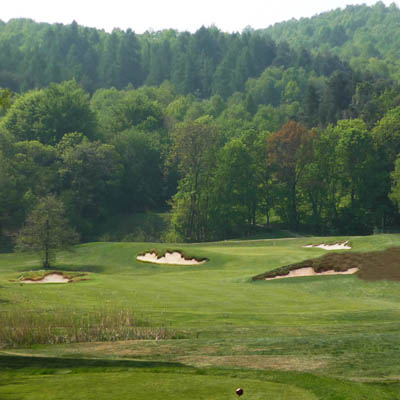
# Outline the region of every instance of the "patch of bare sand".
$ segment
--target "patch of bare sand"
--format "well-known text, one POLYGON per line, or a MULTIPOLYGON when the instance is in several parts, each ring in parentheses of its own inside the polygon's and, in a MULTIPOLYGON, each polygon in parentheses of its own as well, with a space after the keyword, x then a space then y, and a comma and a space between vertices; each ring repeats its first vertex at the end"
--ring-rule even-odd
POLYGON ((333 244, 329 244, 309 245, 302 246, 305 248, 319 248, 330 251, 331 250, 342 250, 351 249, 353 248, 349 245, 349 241, 345 241, 345 242, 333 244))
POLYGON ((302 268, 290 271, 288 274, 269 278, 265 278, 265 280, 270 280, 286 278, 300 277, 311 276, 334 275, 345 275, 354 274, 359 271, 359 268, 351 268, 345 271, 338 271, 332 270, 324 271, 319 273, 315 271, 312 267, 304 267, 306 268, 302 268))
POLYGON ((37 280, 31 279, 25 279, 21 281, 24 283, 30 284, 51 283, 67 283, 71 280, 60 274, 56 273, 46 275, 42 278, 37 280))
POLYGON ((177 361, 188 365, 192 365, 197 367, 218 366, 223 366, 247 368, 258 369, 271 369, 287 371, 309 371, 324 368, 328 363, 328 359, 324 358, 310 358, 304 357, 282 356, 278 357, 274 356, 246 355, 239 355, 235 356, 190 356, 178 357, 177 361))
POLYGON ((142 255, 137 256, 137 260, 147 262, 161 264, 185 265, 195 265, 203 264, 207 261, 205 260, 200 261, 194 258, 188 259, 184 258, 182 254, 178 252, 168 252, 162 257, 160 257, 154 252, 150 253, 146 253, 142 255))

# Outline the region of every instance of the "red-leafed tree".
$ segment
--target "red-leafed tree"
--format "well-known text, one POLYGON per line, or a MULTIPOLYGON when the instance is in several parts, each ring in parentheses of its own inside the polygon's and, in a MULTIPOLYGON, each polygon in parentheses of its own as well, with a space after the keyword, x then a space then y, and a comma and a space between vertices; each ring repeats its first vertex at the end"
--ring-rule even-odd
POLYGON ((314 137, 314 133, 295 121, 289 121, 278 131, 270 136, 268 143, 269 160, 274 171, 274 175, 277 182, 281 187, 282 191, 282 206, 286 218, 292 228, 296 228, 299 224, 298 205, 298 200, 299 184, 306 166, 313 159, 313 149, 312 142, 314 137))

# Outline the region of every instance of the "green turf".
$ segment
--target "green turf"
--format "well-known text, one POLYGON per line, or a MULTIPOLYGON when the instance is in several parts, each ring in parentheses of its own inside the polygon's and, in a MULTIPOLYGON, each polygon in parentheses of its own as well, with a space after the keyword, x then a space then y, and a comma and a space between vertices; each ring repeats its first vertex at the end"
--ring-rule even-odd
POLYGON ((163 266, 137 262, 135 258, 138 253, 154 248, 161 251, 175 246, 144 243, 90 243, 76 247, 73 253, 62 253, 58 259, 57 270, 86 271, 88 280, 69 284, 27 285, 9 282, 27 271, 40 268, 32 255, 0 254, 0 310, 24 313, 30 310, 46 312, 66 311, 86 312, 100 306, 134 309, 140 318, 148 320, 151 325, 164 326, 177 332, 180 339, 51 345, 0 350, 0 399, 129 399, 210 399, 235 398, 234 390, 238 385, 247 389, 243 398, 310 399, 400 399, 400 283, 387 281, 367 282, 352 276, 327 276, 253 282, 251 277, 275 268, 326 254, 325 250, 304 248, 304 244, 351 240, 355 251, 372 251, 400 245, 400 235, 377 235, 368 237, 302 238, 249 241, 235 241, 177 246, 190 256, 209 258, 209 262, 199 266, 163 266))

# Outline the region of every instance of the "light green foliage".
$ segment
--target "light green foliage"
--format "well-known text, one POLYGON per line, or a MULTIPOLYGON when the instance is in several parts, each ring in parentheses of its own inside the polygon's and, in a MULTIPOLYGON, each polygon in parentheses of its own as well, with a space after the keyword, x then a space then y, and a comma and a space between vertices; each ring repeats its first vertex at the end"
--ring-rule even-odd
POLYGON ((364 210, 372 208, 375 204, 379 204, 380 198, 385 189, 384 182, 373 145, 372 137, 364 122, 360 120, 350 120, 348 121, 339 121, 338 126, 335 128, 338 133, 338 142, 336 152, 341 188, 338 190, 341 195, 341 207, 349 207, 350 215, 353 215, 353 222, 357 219, 363 221, 362 214, 364 210))
POLYGON ((363 181, 367 179, 372 170, 372 161, 373 147, 372 138, 365 124, 362 120, 345 120, 339 122, 335 129, 338 134, 338 142, 336 151, 337 157, 337 161, 340 166, 340 173, 344 188, 344 190, 351 193, 351 201, 354 201, 364 183, 363 181))
POLYGON ((400 152, 400 106, 387 112, 385 116, 378 122, 372 133, 375 142, 379 151, 381 151, 388 163, 388 167, 392 170, 397 156, 400 152))
POLYGON ((337 144, 339 139, 337 131, 331 126, 324 130, 315 131, 313 144, 314 156, 310 163, 306 166, 301 186, 307 199, 308 206, 311 207, 311 222, 315 228, 323 233, 332 228, 334 222, 338 215, 338 208, 339 204, 338 195, 339 181, 341 177, 339 170, 340 166, 337 159, 336 150, 337 144))
POLYGON ((205 240, 208 236, 208 199, 211 188, 211 178, 216 159, 216 155, 218 148, 218 133, 211 119, 207 116, 192 122, 181 123, 177 125, 173 134, 173 144, 170 155, 170 160, 176 160, 181 177, 178 188, 178 193, 174 196, 172 205, 173 209, 173 215, 171 221, 174 230, 185 240, 205 240))
MULTIPOLYGON (((212 214, 210 220, 215 237, 226 237, 239 236, 244 234, 255 226, 256 222, 256 212, 259 194, 258 191, 260 182, 256 169, 256 159, 252 158, 251 147, 253 145, 254 137, 246 142, 246 137, 239 139, 233 139, 226 144, 219 152, 217 165, 213 182, 213 193, 210 200, 212 209, 212 214)), ((247 132, 248 136, 252 136, 252 132, 247 132)))
POLYGON ((54 145, 60 141, 64 134, 79 131, 92 139, 94 135, 95 123, 94 117, 89 108, 89 95, 83 91, 75 81, 70 81, 59 84, 51 84, 48 88, 29 92, 19 97, 10 108, 2 122, 2 126, 15 137, 17 141, 32 140, 37 140, 42 143, 54 145))
POLYGON ((394 60, 394 56, 398 43, 394 21, 398 19, 400 11, 394 3, 387 8, 381 1, 370 7, 365 5, 347 7, 343 10, 336 9, 322 14, 315 18, 284 22, 270 27, 265 30, 274 40, 286 40, 297 48, 320 50, 325 46, 334 47, 334 53, 351 62, 352 66, 363 63, 371 72, 376 70, 376 64, 387 64, 377 67, 380 73, 386 73, 388 65, 396 65, 396 71, 399 65, 394 60), (392 40, 389 38, 397 38, 392 40))
POLYGON ((287 117, 280 109, 276 109, 270 105, 259 105, 258 110, 253 119, 253 121, 259 131, 263 131, 274 132, 278 130, 286 121, 287 117))
POLYGON ((137 129, 145 131, 155 131, 163 129, 163 115, 160 106, 157 101, 152 100, 144 93, 132 90, 128 91, 118 91, 115 89, 100 89, 94 95, 91 101, 91 108, 96 114, 99 120, 99 128, 102 139, 110 142, 115 134, 134 127, 137 129))
POLYGON ((189 96, 188 97, 180 96, 177 98, 169 104, 166 110, 166 114, 170 117, 177 121, 183 122, 188 109, 193 99, 189 96))

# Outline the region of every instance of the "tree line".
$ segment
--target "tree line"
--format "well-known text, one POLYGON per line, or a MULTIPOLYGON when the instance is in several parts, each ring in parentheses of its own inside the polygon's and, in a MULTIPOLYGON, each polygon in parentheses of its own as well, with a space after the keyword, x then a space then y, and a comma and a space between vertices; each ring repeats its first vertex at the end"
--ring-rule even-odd
POLYGON ((74 21, 70 25, 38 23, 28 19, 15 19, 5 23, 0 20, 0 87, 9 88, 16 92, 45 87, 54 82, 58 83, 74 78, 83 88, 91 93, 100 88, 111 88, 124 89, 129 85, 135 88, 142 86, 157 86, 167 80, 174 85, 178 93, 185 95, 190 93, 204 99, 216 94, 226 99, 236 91, 243 92, 249 79, 258 77, 267 67, 302 68, 316 77, 328 77, 338 70, 349 76, 354 69, 387 80, 400 80, 400 66, 397 55, 400 44, 397 33, 400 11, 395 4, 387 7, 379 1, 375 6, 349 6, 345 9, 324 13, 310 19, 293 20, 262 30, 253 30, 250 26, 242 32, 229 34, 221 31, 215 26, 201 28, 193 33, 170 30, 137 34, 130 29, 124 31, 116 28, 111 34, 98 29, 80 26, 74 21))
MULTIPOLYGON (((374 116, 360 112, 350 118, 342 118, 326 124, 312 124, 305 115, 303 105, 293 114, 293 104, 258 104, 249 93, 236 93, 226 100, 217 95, 204 99, 181 95, 171 83, 166 82, 159 86, 125 90, 99 89, 92 96, 73 80, 16 95, 4 90, 1 95, 3 112, 0 121, 0 226, 3 243, 22 227, 27 217, 43 198, 54 196, 61 201, 66 216, 83 240, 95 240, 97 223, 115 215, 158 209, 170 209, 171 227, 165 239, 172 241, 198 241, 230 238, 249 234, 274 222, 283 223, 293 229, 308 229, 321 234, 363 234, 390 229, 400 222, 396 204, 400 200, 400 108, 391 88, 375 91, 367 98, 382 106, 374 116)), ((344 113, 354 113, 359 102, 359 92, 366 82, 359 82, 344 113)), ((268 88, 271 80, 264 80, 264 73, 253 85, 268 88)), ((292 76, 292 72, 283 70, 278 74, 292 76)), ((292 85, 289 80, 283 93, 292 85)))
POLYGON ((203 27, 193 34, 171 30, 137 35, 132 30, 107 32, 77 25, 38 24, 30 20, 0 21, 0 201, 0 246, 11 246, 15 235, 35 209, 46 199, 53 198, 83 240, 96 240, 97 225, 118 214, 129 214, 150 210, 169 210, 171 227, 164 239, 190 241, 224 239, 251 233, 278 221, 293 229, 308 229, 320 234, 365 233, 397 227, 399 217, 396 205, 400 197, 400 137, 400 93, 397 56, 398 40, 394 33, 400 19, 399 8, 378 3, 374 7, 354 6, 298 21, 291 21, 258 31, 247 28, 242 33, 226 34, 214 27, 203 27))

